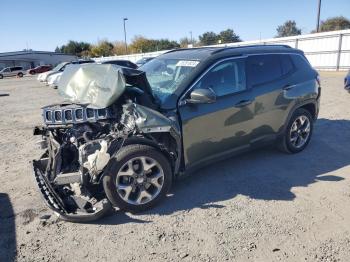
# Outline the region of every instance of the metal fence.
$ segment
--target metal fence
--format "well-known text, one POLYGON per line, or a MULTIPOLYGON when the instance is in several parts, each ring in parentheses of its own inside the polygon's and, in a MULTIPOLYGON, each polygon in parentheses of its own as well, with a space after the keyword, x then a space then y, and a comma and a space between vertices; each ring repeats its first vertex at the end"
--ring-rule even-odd
MULTIPOLYGON (((292 47, 300 49, 303 51, 314 68, 321 70, 345 70, 350 69, 350 30, 341 30, 335 31, 288 37, 265 39, 235 43, 212 45, 219 47, 226 47, 241 46, 259 44, 281 44, 288 45, 292 47)), ((94 59, 99 62, 116 59, 125 59, 134 62, 144 57, 155 57, 169 50, 155 52, 134 54, 119 56, 102 57, 94 59)))

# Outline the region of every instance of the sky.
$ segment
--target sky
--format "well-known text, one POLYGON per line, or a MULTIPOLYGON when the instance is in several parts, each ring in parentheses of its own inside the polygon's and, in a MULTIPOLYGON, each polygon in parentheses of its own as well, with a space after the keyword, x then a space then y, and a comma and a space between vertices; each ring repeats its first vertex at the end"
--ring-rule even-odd
MULTIPOLYGON (((100 0, 96 1, 90 0, 33 0, 29 1, 21 0, 12 1, 5 0, 0 3, 0 52, 17 51, 28 48, 43 51, 51 51, 71 40, 95 43, 100 40, 108 39, 110 41, 124 41, 123 20, 124 16, 128 18, 126 22, 127 39, 129 43, 136 34, 155 39, 166 38, 174 41, 184 37, 190 37, 190 30, 195 38, 207 31, 213 31, 217 33, 228 28, 232 29, 244 40, 254 40, 274 37, 276 33, 276 28, 287 20, 295 20, 304 35, 316 27, 317 8, 318 0, 209 0, 170 0, 100 0)), ((342 15, 350 19, 350 0, 322 0, 321 20, 334 16, 342 15)))

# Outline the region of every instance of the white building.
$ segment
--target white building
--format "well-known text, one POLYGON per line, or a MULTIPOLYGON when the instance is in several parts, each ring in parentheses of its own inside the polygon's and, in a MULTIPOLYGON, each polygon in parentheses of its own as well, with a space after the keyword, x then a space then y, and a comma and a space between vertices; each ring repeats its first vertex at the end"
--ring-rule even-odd
POLYGON ((5 67, 16 66, 21 66, 25 69, 33 68, 40 65, 50 64, 54 66, 62 62, 68 62, 72 61, 77 60, 77 56, 67 54, 54 52, 36 51, 32 51, 24 51, 10 52, 0 53, 0 69, 5 67))

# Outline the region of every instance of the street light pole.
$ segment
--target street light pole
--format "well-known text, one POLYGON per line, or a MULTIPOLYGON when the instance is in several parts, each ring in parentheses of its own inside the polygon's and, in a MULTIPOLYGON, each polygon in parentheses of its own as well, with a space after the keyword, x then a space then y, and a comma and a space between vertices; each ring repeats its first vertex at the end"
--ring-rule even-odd
POLYGON ((125 51, 127 55, 127 45, 126 36, 126 32, 125 21, 129 19, 127 18, 123 18, 124 32, 125 46, 125 51))
POLYGON ((318 10, 317 19, 317 23, 316 32, 319 32, 320 18, 321 4, 321 0, 318 0, 318 10))

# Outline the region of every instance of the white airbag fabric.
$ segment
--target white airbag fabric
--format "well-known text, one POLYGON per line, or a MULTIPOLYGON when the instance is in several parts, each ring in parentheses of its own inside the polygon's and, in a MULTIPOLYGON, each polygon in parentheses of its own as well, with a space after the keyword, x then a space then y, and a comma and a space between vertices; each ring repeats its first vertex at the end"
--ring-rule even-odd
POLYGON ((112 104, 125 90, 125 78, 118 66, 109 64, 84 64, 82 65, 71 65, 67 66, 63 73, 59 82, 58 91, 63 98, 73 103, 89 104, 91 107, 100 108, 105 108, 112 104))

